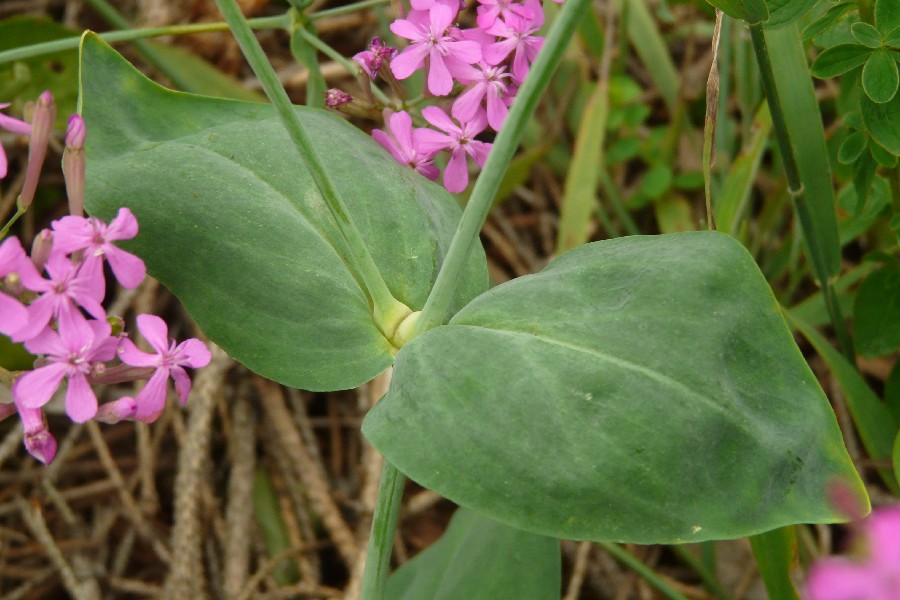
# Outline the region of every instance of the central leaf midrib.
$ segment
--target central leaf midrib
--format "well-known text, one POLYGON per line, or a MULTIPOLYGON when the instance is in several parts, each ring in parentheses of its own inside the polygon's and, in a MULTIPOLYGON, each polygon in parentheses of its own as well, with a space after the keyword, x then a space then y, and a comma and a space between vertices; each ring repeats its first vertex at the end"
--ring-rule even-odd
MULTIPOLYGON (((701 401, 724 415, 730 420, 734 420, 731 412, 725 407, 717 403, 712 399, 697 392, 681 382, 664 373, 652 369, 625 359, 604 353, 592 348, 549 337, 545 334, 532 333, 486 326, 482 325, 462 324, 452 324, 448 327, 470 328, 505 335, 535 339, 544 343, 561 347, 574 351, 588 354, 595 358, 641 374, 668 387, 673 388, 701 401)), ((740 423, 746 427, 745 422, 740 423)))

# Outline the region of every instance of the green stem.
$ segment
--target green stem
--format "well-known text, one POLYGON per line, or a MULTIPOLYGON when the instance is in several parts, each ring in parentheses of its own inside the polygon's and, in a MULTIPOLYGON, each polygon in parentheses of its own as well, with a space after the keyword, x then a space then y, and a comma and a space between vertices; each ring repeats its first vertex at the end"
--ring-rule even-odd
POLYGON ((384 595, 403 491, 406 479, 391 463, 385 460, 382 473, 372 526, 361 589, 361 600, 382 600, 384 595))
POLYGON ((496 138, 484 168, 477 180, 445 259, 413 333, 418 334, 441 324, 446 320, 458 278, 466 263, 471 249, 477 242, 480 230, 492 205, 509 163, 517 149, 526 125, 531 117, 579 22, 584 11, 590 4, 590 0, 568 0, 564 5, 530 71, 519 91, 502 128, 496 138))
MULTIPOLYGON (((98 35, 104 40, 109 43, 132 41, 141 39, 171 35, 184 35, 200 33, 224 31, 228 31, 228 24, 224 22, 207 23, 131 29, 101 33, 98 35)), ((77 49, 81 39, 81 35, 22 47, 0 52, 0 64, 39 56, 61 51, 77 49)), ((288 14, 276 16, 252 19, 247 22, 254 29, 286 29, 290 23, 288 14)))
POLYGON ((375 321, 385 335, 390 339, 400 321, 410 312, 409 308, 398 301, 391 294, 336 188, 302 123, 255 36, 248 25, 235 0, 216 0, 217 5, 228 23, 242 51, 280 117, 331 213, 347 245, 351 260, 372 302, 375 321))
MULTIPOLYGON (((100 37, 108 43, 125 42, 148 38, 225 31, 229 29, 227 22, 212 22, 184 25, 175 25, 147 28, 137 28, 101 33, 100 37)), ((0 52, 0 64, 78 48, 81 35, 22 47, 0 52)), ((309 14, 308 18, 313 21, 388 4, 392 0, 363 0, 354 3, 309 14)), ((290 24, 289 12, 281 15, 248 19, 249 26, 255 30, 278 29, 287 29, 290 24)))
POLYGON ((646 580, 650 585, 654 587, 662 594, 671 600, 687 600, 687 598, 676 590, 656 573, 654 570, 648 567, 636 557, 616 544, 608 542, 596 542, 604 550, 646 580))
POLYGON ((0 240, 4 239, 11 228, 18 220, 27 210, 27 208, 23 208, 17 204, 17 209, 14 215, 10 219, 3 227, 0 231, 0 240))
POLYGON ((773 122, 773 128, 782 159, 789 189, 807 245, 813 270, 822 289, 829 315, 843 353, 852 364, 855 360, 852 342, 832 285, 824 249, 819 247, 813 226, 813 219, 804 196, 804 191, 777 88, 762 24, 749 25, 752 43, 773 122))
MULTIPOLYGON (((861 21, 874 25, 874 16, 875 0, 857 0, 861 21)), ((890 0, 883 0, 886 1, 890 0)))

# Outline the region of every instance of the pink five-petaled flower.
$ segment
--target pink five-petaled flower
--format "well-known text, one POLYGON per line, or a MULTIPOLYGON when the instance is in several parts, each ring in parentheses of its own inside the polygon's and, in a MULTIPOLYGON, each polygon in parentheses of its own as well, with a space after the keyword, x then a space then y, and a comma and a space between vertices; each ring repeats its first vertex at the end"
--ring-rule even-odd
POLYGON ((439 107, 430 106, 422 109, 422 116, 433 126, 441 129, 444 133, 431 130, 422 130, 420 147, 425 151, 436 152, 447 149, 452 153, 444 174, 444 185, 447 190, 454 193, 462 192, 468 184, 468 174, 466 162, 466 154, 472 157, 479 166, 483 166, 489 152, 491 144, 473 139, 486 128, 487 122, 483 113, 477 113, 473 120, 456 125, 439 107))
POLYGON ((69 254, 83 250, 84 269, 89 269, 103 279, 102 258, 105 257, 118 281, 127 289, 133 289, 145 279, 146 271, 143 261, 138 257, 115 246, 114 241, 134 238, 138 232, 138 223, 132 212, 127 208, 120 208, 118 214, 108 225, 97 218, 86 218, 78 216, 66 216, 52 223, 54 234, 54 252, 69 254))
POLYGON ((96 319, 105 320, 106 314, 100 303, 105 295, 102 271, 89 269, 82 269, 80 264, 73 264, 62 252, 52 251, 45 267, 51 279, 43 279, 35 273, 24 271, 20 274, 23 285, 30 290, 41 293, 39 297, 28 306, 28 324, 12 333, 14 341, 25 341, 37 336, 50 322, 53 317, 58 319, 60 330, 76 328, 84 319, 77 307, 81 306, 96 319))
POLYGON ((453 77, 462 72, 466 67, 481 60, 481 46, 476 42, 468 40, 457 40, 451 37, 449 29, 456 14, 451 8, 444 4, 435 3, 427 13, 417 12, 410 13, 409 18, 395 20, 390 26, 391 31, 401 37, 411 40, 412 43, 390 62, 390 66, 397 79, 405 79, 422 66, 427 58, 429 62, 427 82, 428 91, 441 97, 449 94, 453 86, 453 77))
POLYGON ((841 558, 827 558, 818 562, 811 568, 806 588, 808 600, 898 600, 900 596, 900 505, 875 511, 862 525, 867 544, 867 559, 861 562, 854 562, 841 558))
POLYGON ((510 14, 515 14, 524 19, 530 20, 535 18, 532 9, 514 0, 477 0, 481 4, 478 8, 477 26, 483 30, 489 29, 494 24, 498 17, 506 18, 510 14))
POLYGON ((367 50, 360 52, 353 56, 353 60, 358 63, 366 74, 373 80, 377 78, 380 68, 385 60, 389 61, 397 54, 397 47, 386 46, 379 37, 373 37, 367 50))
MULTIPOLYGON (((0 243, 0 286, 4 279, 11 275, 21 278, 21 272, 26 269, 32 277, 39 277, 36 270, 26 254, 18 238, 11 237, 0 243)), ((10 336, 17 330, 25 326, 28 319, 28 311, 19 301, 7 295, 0 291, 0 333, 10 336)))
POLYGON ((436 180, 440 171, 431 162, 435 153, 424 152, 421 147, 421 136, 425 130, 421 128, 413 129, 411 116, 404 111, 391 114, 387 122, 387 132, 377 129, 372 130, 372 137, 380 144, 389 151, 398 162, 409 167, 429 179, 436 180))
POLYGON ((178 344, 168 339, 168 329, 165 321, 154 315, 142 314, 137 317, 138 329, 156 353, 150 354, 141 351, 129 339, 123 339, 119 352, 120 359, 126 364, 139 367, 153 367, 155 371, 145 386, 137 395, 135 399, 137 407, 133 418, 145 422, 153 422, 161 413, 165 406, 167 379, 172 378, 181 403, 186 404, 191 387, 191 381, 183 367, 199 368, 206 366, 211 361, 211 355, 206 345, 198 339, 192 338, 178 344))
MULTIPOLYGON (((28 123, 0 113, 0 129, 8 131, 12 133, 23 135, 29 135, 32 131, 32 127, 28 123)), ((0 179, 6 178, 8 170, 8 162, 4 151, 2 145, 0 145, 0 179)), ((10 103, 1 103, 0 110, 9 107, 10 103)))
POLYGON ((525 5, 531 9, 534 15, 534 19, 526 19, 516 14, 512 13, 502 20, 497 20, 487 32, 503 39, 487 46, 483 49, 484 59, 488 64, 497 65, 506 60, 510 53, 514 53, 511 72, 516 83, 521 84, 524 80, 532 63, 543 44, 544 38, 533 35, 542 27, 544 20, 544 14, 539 2, 535 0, 526 0, 525 5))
POLYGON ((73 421, 81 423, 91 419, 96 415, 98 406, 97 399, 87 378, 96 369, 95 363, 101 363, 114 359, 119 341, 118 337, 110 337, 111 327, 105 320, 85 321, 80 315, 76 318, 83 320, 78 326, 72 327, 60 324, 60 333, 46 327, 39 335, 27 341, 24 346, 34 354, 46 355, 47 364, 24 374, 17 379, 12 388, 13 398, 20 407, 35 409, 42 407, 49 401, 65 377, 69 380, 65 400, 67 414, 73 421))
POLYGON ((499 132, 508 113, 508 108, 504 98, 508 92, 508 86, 503 80, 510 77, 505 66, 491 66, 481 61, 473 70, 471 77, 460 78, 461 82, 471 86, 455 100, 452 106, 451 113, 453 117, 462 122, 472 120, 482 107, 482 102, 486 100, 486 107, 487 121, 492 129, 499 132))

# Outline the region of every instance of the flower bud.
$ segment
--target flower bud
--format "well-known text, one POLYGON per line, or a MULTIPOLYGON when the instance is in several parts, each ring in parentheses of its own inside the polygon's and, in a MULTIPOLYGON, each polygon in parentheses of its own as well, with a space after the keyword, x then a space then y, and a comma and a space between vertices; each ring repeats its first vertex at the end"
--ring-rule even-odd
POLYGON ((56 113, 56 109, 52 94, 48 91, 44 91, 40 96, 35 107, 33 119, 25 181, 18 199, 19 208, 23 210, 30 206, 34 196, 51 134, 56 113))
POLYGON ((43 411, 39 409, 31 409, 18 406, 20 418, 24 429, 24 444, 29 454, 46 465, 51 463, 57 451, 57 443, 54 437, 49 431, 43 411))
POLYGON ((31 259, 38 272, 42 272, 46 263, 50 256, 53 245, 53 232, 49 229, 43 229, 34 239, 31 251, 31 259))
POLYGON ((98 411, 94 419, 97 421, 109 424, 114 424, 124 420, 133 418, 137 410, 137 404, 133 397, 123 397, 118 400, 111 402, 105 403, 98 407, 98 411))
POLYGON ((66 147, 63 156, 63 168, 68 198, 69 214, 81 217, 84 213, 85 165, 85 156, 83 148, 86 134, 85 123, 80 115, 74 114, 68 118, 68 126, 65 139, 66 147))
POLYGON ((344 91, 334 88, 325 91, 325 102, 326 106, 348 115, 370 119, 377 120, 379 116, 378 110, 370 103, 359 100, 344 91))

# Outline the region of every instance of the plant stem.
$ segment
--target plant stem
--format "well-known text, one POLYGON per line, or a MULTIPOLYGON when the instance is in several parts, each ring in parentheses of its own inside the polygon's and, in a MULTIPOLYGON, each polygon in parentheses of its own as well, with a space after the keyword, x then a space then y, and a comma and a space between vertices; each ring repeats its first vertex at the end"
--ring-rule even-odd
POLYGON ((23 208, 17 204, 17 210, 6 224, 0 230, 0 240, 5 238, 12 226, 17 222, 20 217, 24 215, 28 208, 23 208))
MULTIPOLYGON (((136 28, 100 33, 100 38, 109 43, 123 42, 149 38, 173 35, 185 35, 212 32, 225 31, 230 28, 225 21, 182 25, 175 25, 147 28, 136 28)), ((0 64, 34 57, 61 51, 78 49, 81 35, 71 37, 12 49, 0 53, 0 64)), ((308 18, 312 21, 345 14, 387 4, 392 0, 363 0, 354 3, 309 14, 308 18)), ((290 22, 289 12, 281 15, 248 19, 247 21, 251 29, 265 30, 270 29, 288 29, 290 22)))
POLYGON ((823 248, 819 247, 813 226, 813 221, 809 206, 805 200, 803 186, 790 138, 783 109, 779 97, 769 55, 762 24, 749 25, 752 43, 773 122, 773 127, 785 170, 788 186, 807 245, 813 270, 823 291, 823 297, 842 352, 852 364, 855 360, 853 346, 832 283, 823 248))
POLYGON ((403 491, 407 478, 390 463, 386 459, 382 471, 378 495, 376 503, 361 589, 361 600, 382 600, 384 595, 403 491))
POLYGON ((663 595, 671 600, 687 600, 687 598, 676 590, 663 579, 653 570, 648 567, 636 557, 616 544, 609 542, 596 542, 604 550, 646 580, 650 585, 654 587, 663 595))
POLYGON ((411 310, 394 298, 390 292, 350 215, 310 138, 261 47, 240 10, 235 0, 216 0, 217 5, 228 23, 242 51, 280 117, 331 213, 347 245, 351 262, 356 269, 371 300, 375 322, 389 339, 400 322, 411 310))
MULTIPOLYGON (((122 42, 169 35, 182 35, 211 32, 228 31, 228 24, 224 22, 212 22, 194 24, 165 26, 161 27, 131 29, 100 33, 99 36, 108 43, 122 42)), ((22 47, 0 52, 0 64, 39 56, 61 51, 77 49, 81 39, 81 35, 22 47)), ((252 19, 247 22, 254 29, 278 29, 287 28, 289 24, 288 14, 276 16, 252 19)))
POLYGON ((519 91, 505 122, 496 138, 483 170, 478 178, 431 292, 427 300, 414 331, 414 336, 441 324, 446 320, 458 278, 467 261, 471 249, 478 240, 478 236, 500 186, 507 168, 517 148, 525 127, 532 115, 579 22, 585 9, 591 4, 590 0, 568 0, 564 5, 530 71, 519 91))

